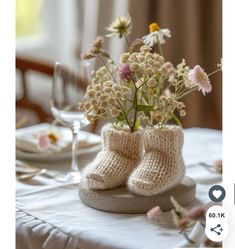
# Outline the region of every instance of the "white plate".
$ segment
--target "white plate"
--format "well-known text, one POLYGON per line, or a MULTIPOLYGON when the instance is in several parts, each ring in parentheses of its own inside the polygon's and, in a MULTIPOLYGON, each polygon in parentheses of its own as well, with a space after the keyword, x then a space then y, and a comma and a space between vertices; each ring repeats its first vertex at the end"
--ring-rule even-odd
MULTIPOLYGON (((71 159, 71 151, 53 152, 30 152, 22 151, 18 149, 16 149, 16 158, 19 159, 23 160, 42 161, 51 161, 66 160, 71 159)), ((78 156, 85 156, 91 154, 97 153, 101 148, 101 140, 100 136, 96 135, 95 134, 83 131, 81 131, 78 135, 82 140, 87 139, 91 141, 95 144, 93 145, 88 146, 90 147, 79 148, 77 152, 78 156)), ((19 129, 16 130, 16 137, 19 136, 23 136, 32 133, 36 133, 44 131, 50 128, 50 124, 45 123, 32 126, 19 129)), ((61 134, 63 134, 63 138, 67 141, 72 139, 72 135, 70 129, 65 127, 56 127, 61 134)))

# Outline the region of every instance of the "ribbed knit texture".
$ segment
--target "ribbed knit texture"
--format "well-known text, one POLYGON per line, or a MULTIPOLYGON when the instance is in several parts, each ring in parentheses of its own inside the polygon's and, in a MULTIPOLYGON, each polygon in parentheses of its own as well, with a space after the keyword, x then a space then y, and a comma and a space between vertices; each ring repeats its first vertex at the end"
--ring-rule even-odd
POLYGON ((132 173, 128 180, 128 186, 129 190, 137 194, 147 196, 155 195, 163 192, 171 188, 176 185, 181 181, 184 176, 185 172, 185 168, 182 156, 183 136, 183 132, 181 128, 177 126, 169 126, 160 129, 156 128, 146 128, 144 135, 144 141, 145 153, 142 161, 132 173))
POLYGON ((101 132, 102 140, 102 151, 98 153, 97 157, 94 160, 84 171, 83 180, 87 187, 93 189, 108 189, 120 186, 126 182, 128 177, 133 170, 138 164, 140 160, 142 153, 142 136, 141 131, 136 132, 131 134, 129 131, 120 130, 122 131, 115 130, 109 123, 108 125, 104 126, 101 132))

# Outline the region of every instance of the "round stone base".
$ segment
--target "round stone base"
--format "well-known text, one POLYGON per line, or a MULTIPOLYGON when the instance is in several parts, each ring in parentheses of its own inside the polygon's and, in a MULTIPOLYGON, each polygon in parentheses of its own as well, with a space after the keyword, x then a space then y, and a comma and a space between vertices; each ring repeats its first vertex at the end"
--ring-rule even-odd
POLYGON ((86 205, 93 208, 104 211, 117 213, 140 214, 145 213, 153 207, 157 205, 161 207, 162 211, 166 211, 173 208, 170 198, 172 195, 182 206, 186 206, 193 202, 195 198, 196 189, 196 185, 195 181, 190 178, 185 176, 181 183, 169 190, 163 193, 153 196, 142 196, 132 193, 125 187, 121 187, 113 189, 105 190, 92 190, 81 184, 79 184, 79 195, 82 202, 86 205))

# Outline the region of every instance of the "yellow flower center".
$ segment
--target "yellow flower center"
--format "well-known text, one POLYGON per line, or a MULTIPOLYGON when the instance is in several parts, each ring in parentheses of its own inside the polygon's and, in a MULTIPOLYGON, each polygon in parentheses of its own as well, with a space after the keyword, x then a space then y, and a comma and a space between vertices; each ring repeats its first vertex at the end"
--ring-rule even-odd
POLYGON ((48 135, 48 137, 51 143, 56 144, 59 138, 58 138, 57 134, 53 133, 54 132, 49 132, 48 135))
POLYGON ((157 31, 161 30, 160 29, 159 25, 155 22, 156 23, 151 23, 149 26, 149 32, 151 33, 157 31))

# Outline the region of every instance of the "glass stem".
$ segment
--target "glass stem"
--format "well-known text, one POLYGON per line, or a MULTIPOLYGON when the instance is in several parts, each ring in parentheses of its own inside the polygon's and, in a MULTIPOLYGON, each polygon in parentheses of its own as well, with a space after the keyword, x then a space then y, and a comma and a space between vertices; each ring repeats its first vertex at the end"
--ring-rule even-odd
POLYGON ((73 135, 72 146, 72 158, 71 167, 70 171, 72 172, 76 172, 80 171, 78 170, 78 166, 77 153, 76 154, 77 148, 77 140, 78 132, 75 132, 73 128, 72 130, 73 135))

